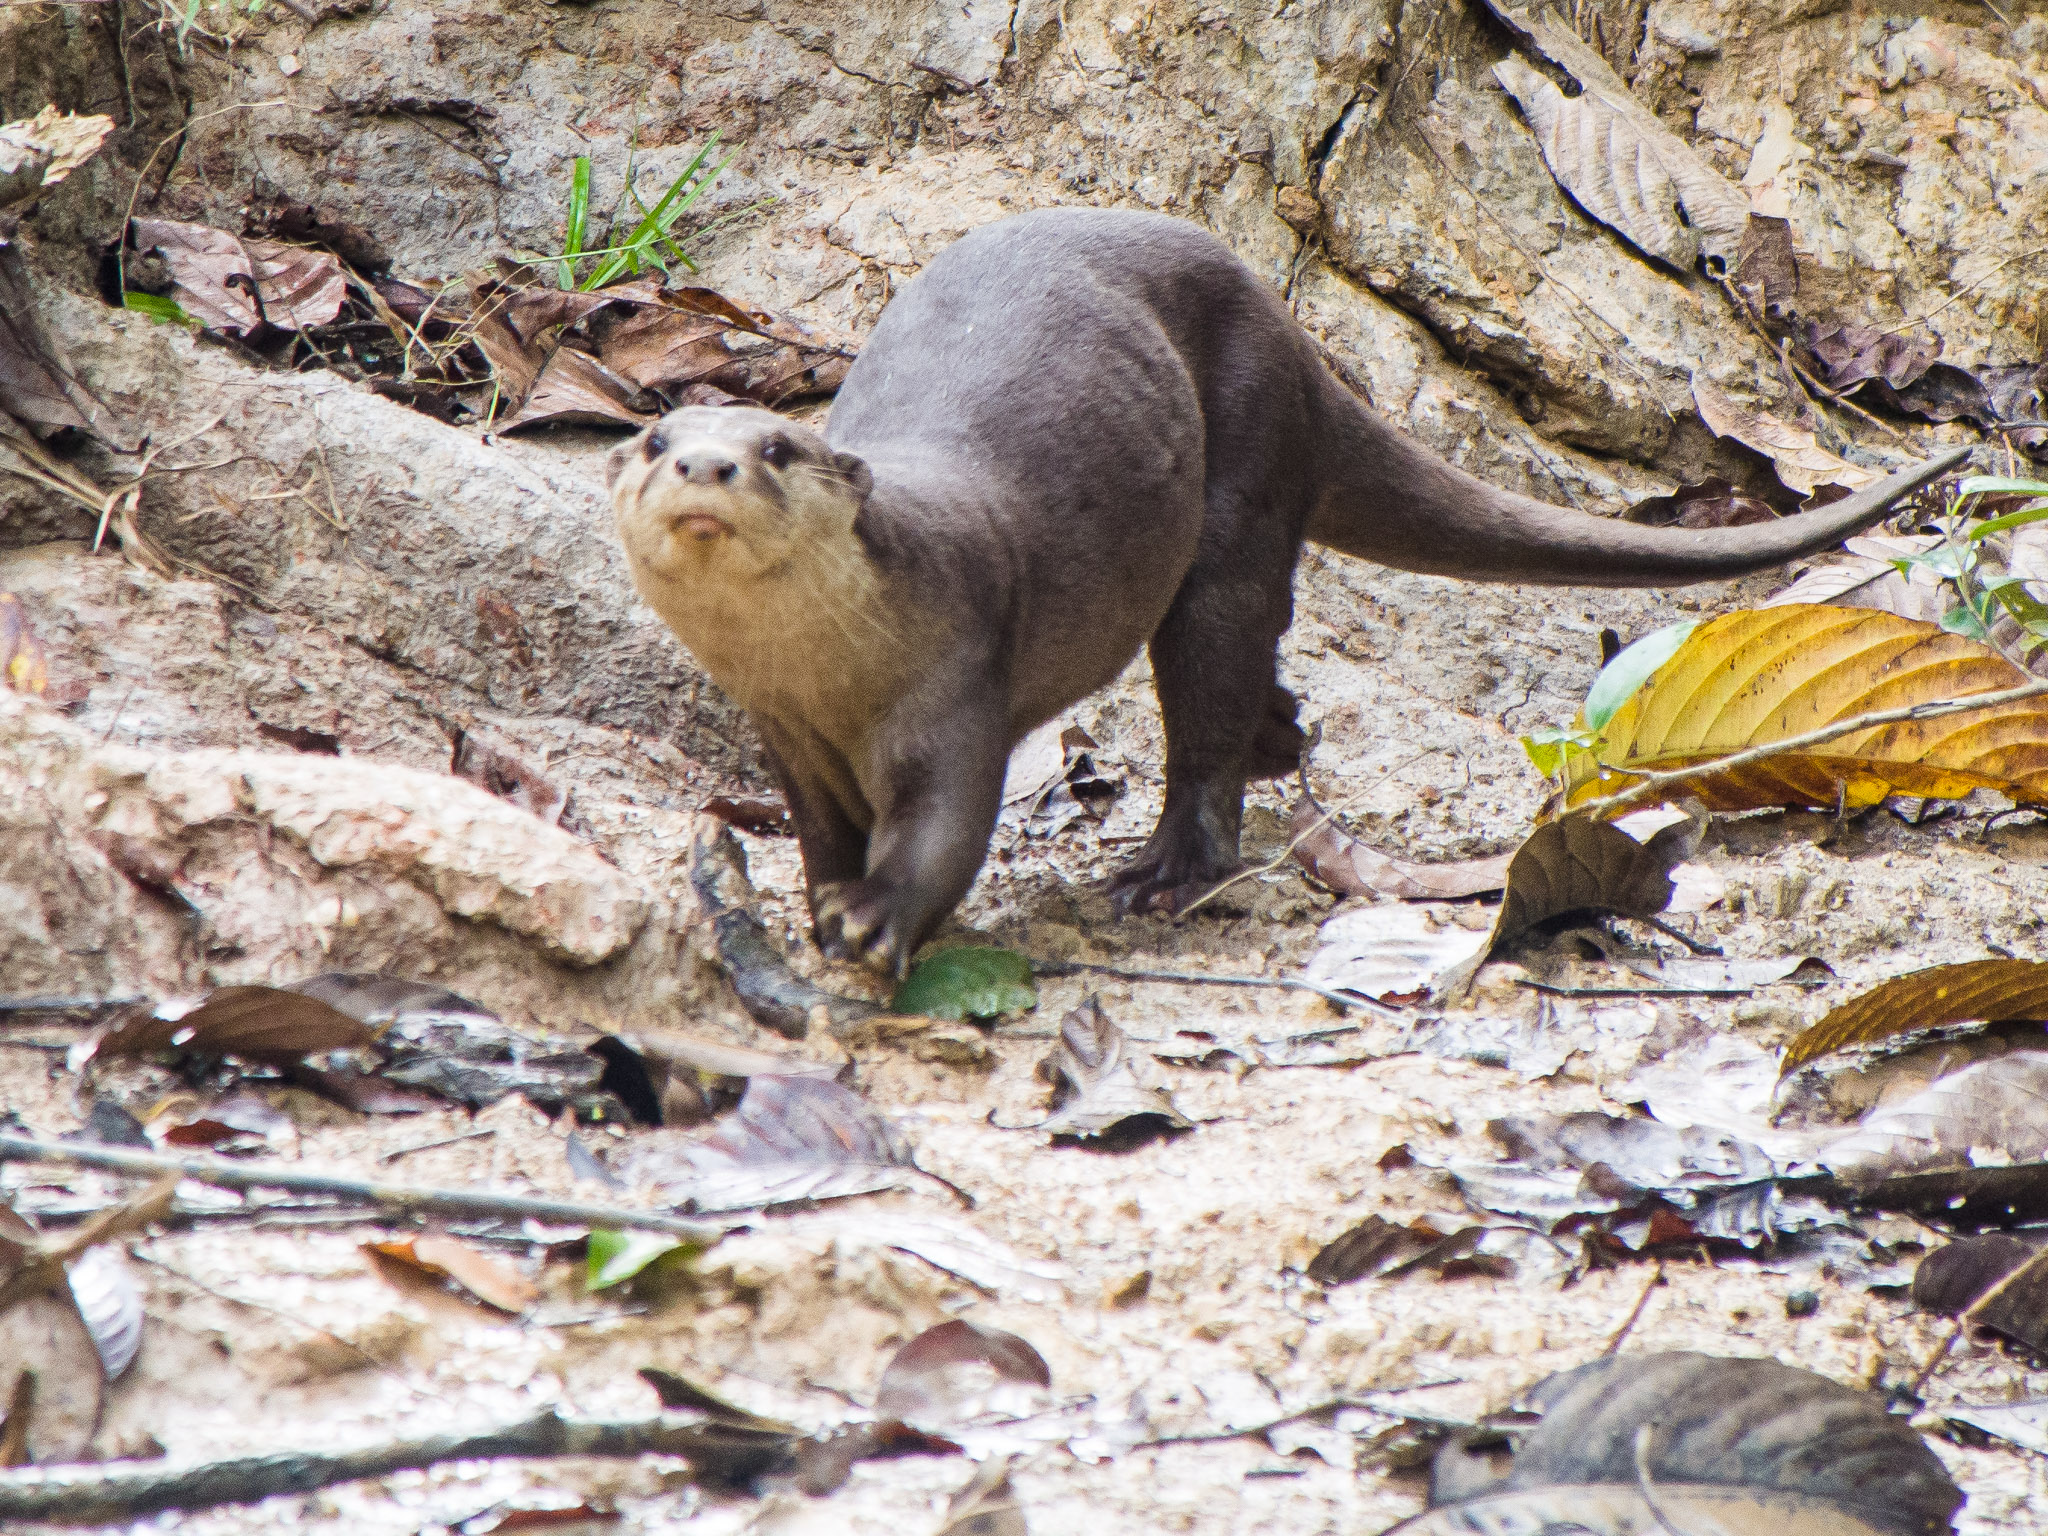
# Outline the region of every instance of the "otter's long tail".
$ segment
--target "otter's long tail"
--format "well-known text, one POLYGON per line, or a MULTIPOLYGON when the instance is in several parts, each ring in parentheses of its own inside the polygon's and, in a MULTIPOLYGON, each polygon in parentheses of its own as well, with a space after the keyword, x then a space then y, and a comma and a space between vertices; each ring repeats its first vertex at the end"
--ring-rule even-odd
POLYGON ((1969 448, 1952 449, 1824 508, 1771 523, 1698 531, 1640 525, 1547 504, 1499 489, 1442 461, 1363 407, 1332 379, 1324 392, 1322 462, 1326 484, 1307 532, 1317 543, 1397 568, 1474 580, 1593 586, 1671 586, 1743 575, 1832 546, 1880 520, 1896 501, 1942 475, 1969 455, 1969 448))

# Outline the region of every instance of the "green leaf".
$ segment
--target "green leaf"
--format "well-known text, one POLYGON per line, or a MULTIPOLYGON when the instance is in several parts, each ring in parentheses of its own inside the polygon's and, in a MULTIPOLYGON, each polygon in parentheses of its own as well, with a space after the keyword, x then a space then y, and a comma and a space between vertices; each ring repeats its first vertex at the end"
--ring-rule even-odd
POLYGON ((1990 642, 1989 630, 1982 618, 1967 605, 1959 605, 1945 614, 1940 623, 1940 629, 1986 644, 1990 642))
POLYGON ((2048 622, 2048 605, 2028 590, 2027 580, 2007 574, 1985 581, 1984 588, 2009 613, 2024 626, 2030 627, 2048 622))
POLYGON ((1588 693, 1582 713, 1585 726, 1595 733, 1605 727, 1622 704, 1633 695, 1677 652, 1701 621, 1693 620, 1672 624, 1641 637, 1619 652, 1599 673, 1588 693))
POLYGON ((590 1231, 587 1241, 587 1291, 597 1291, 629 1280, 664 1256, 690 1246, 677 1237, 651 1232, 598 1229, 590 1231))
POLYGON ((720 136, 714 131, 703 146, 619 247, 581 286, 583 291, 596 291, 630 269, 637 273, 642 259, 650 259, 653 243, 664 236, 685 210, 704 192, 731 163, 731 155, 706 173, 702 168, 720 136))
POLYGON ((1968 538, 1974 542, 2003 531, 2048 518, 2048 500, 2031 503, 2013 512, 1973 524, 1968 531, 1968 538))
POLYGON ((559 264, 560 287, 572 291, 575 287, 574 260, 584 252, 591 187, 591 162, 588 156, 578 156, 573 161, 571 186, 566 215, 563 259, 559 264))
POLYGON ((1597 749, 1601 739, 1598 733, 1557 728, 1543 728, 1522 736, 1520 743, 1533 765, 1546 777, 1556 777, 1570 758, 1580 753, 1597 749))
POLYGON ((196 327, 200 324, 174 300, 169 297, 134 291, 127 291, 122 294, 124 308, 145 315, 157 324, 176 324, 196 327))
POLYGON ((916 966, 895 994, 890 1006, 895 1013, 950 1019, 993 1019, 1003 1014, 1036 1007, 1037 995, 1029 962, 1022 955, 992 947, 959 947, 941 951, 916 966))
POLYGON ((2015 494, 2048 496, 2048 482, 1997 476, 1973 476, 1965 479, 1957 485, 1957 495, 1964 496, 1983 494, 2015 494))

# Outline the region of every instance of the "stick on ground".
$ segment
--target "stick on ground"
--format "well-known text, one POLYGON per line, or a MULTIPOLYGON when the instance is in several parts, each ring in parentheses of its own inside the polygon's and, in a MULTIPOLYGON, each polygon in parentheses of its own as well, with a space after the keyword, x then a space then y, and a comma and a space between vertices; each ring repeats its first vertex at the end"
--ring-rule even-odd
POLYGON ((404 1214, 430 1213, 456 1217, 529 1219, 590 1227, 656 1231, 703 1243, 712 1243, 744 1222, 716 1223, 689 1219, 664 1212, 490 1192, 389 1184, 208 1157, 171 1157, 137 1150, 85 1143, 43 1141, 18 1135, 0 1135, 0 1161, 57 1163, 145 1175, 174 1174, 214 1186, 238 1190, 268 1188, 331 1196, 404 1214))

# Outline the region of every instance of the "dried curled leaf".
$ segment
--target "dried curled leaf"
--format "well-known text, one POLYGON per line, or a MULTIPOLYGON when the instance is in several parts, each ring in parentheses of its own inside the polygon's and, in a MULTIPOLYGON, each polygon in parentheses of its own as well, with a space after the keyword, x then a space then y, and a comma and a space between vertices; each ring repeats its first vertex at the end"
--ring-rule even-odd
POLYGON ((884 1372, 876 1398, 877 1412, 921 1428, 949 1430, 979 1421, 1020 1418, 1040 1411, 1050 1404, 1051 1371, 1041 1354, 1021 1336, 957 1319, 930 1328, 901 1347, 884 1372))
POLYGON ((1505 888, 1509 855, 1440 864, 1420 864, 1393 858, 1344 833, 1329 817, 1304 800, 1293 809, 1289 822, 1292 857, 1319 882, 1341 894, 1370 897, 1389 896, 1407 899, 1458 899, 1505 888))
POLYGON ((1788 1074, 1827 1054, 1850 1047, 1879 1045, 1906 1035, 1967 1023, 2015 1020, 2048 1020, 2048 962, 1996 958, 1924 969, 1884 982, 1834 1009, 1788 1043, 1782 1061, 1780 1074, 1788 1074))
POLYGON ((1642 251, 1683 270, 1691 269, 1699 253, 1698 235, 1679 215, 1680 196, 1651 139, 1631 117, 1622 115, 1590 92, 1567 98, 1552 81, 1512 55, 1494 66, 1493 74, 1520 105, 1552 174, 1586 211, 1622 234, 1642 251))
POLYGON ((539 1294, 537 1285, 504 1262, 452 1237, 431 1234, 409 1239, 377 1242, 365 1245, 367 1252, 427 1276, 453 1281, 472 1296, 504 1312, 518 1314, 530 1307, 539 1294))
POLYGON ((75 1071, 96 1058, 142 1055, 168 1050, 235 1056, 270 1063, 288 1063, 326 1051, 366 1045, 376 1038, 375 1030, 326 1001, 296 990, 252 984, 218 988, 199 1003, 170 1002, 129 1015, 73 1050, 70 1064, 75 1071))
POLYGON ((162 219, 137 218, 132 224, 136 249, 161 253, 175 281, 170 297, 208 329, 244 336, 265 323, 279 330, 299 331, 332 323, 346 298, 347 282, 336 256, 261 239, 244 239, 209 226, 162 219))
POLYGON ((1604 58, 1540 0, 1532 4, 1487 0, 1488 6, 1502 22, 1581 83, 1583 92, 1630 125, 1641 142, 1648 146, 1675 189, 1701 250, 1724 265, 1735 261, 1752 211, 1745 191, 1716 171, 1633 95, 1604 58))
POLYGON ((1670 871, 1696 849, 1705 824, 1703 815, 1669 825, 1641 843, 1614 825, 1580 816, 1567 815, 1538 828, 1512 856, 1503 906, 1494 930, 1494 947, 1551 918, 1579 912, 1605 912, 1633 918, 1652 918, 1669 906, 1674 889, 1670 871))
POLYGON ((1743 407, 1711 383, 1702 373, 1692 375, 1692 393, 1703 422, 1718 436, 1736 440, 1771 459, 1783 483, 1792 489, 1811 495, 1818 484, 1835 484, 1858 490, 1883 478, 1881 472, 1852 464, 1821 446, 1812 431, 1792 425, 1767 412, 1743 407))
MULTIPOLYGON (((1564 766, 1568 803, 1576 804, 1626 784, 1629 769, 1682 767, 1813 730, 1860 714, 2023 686, 2031 676, 1988 647, 1930 626, 1872 610, 1809 605, 1736 611, 1703 624, 1649 682, 1614 713, 1596 752, 1578 754, 1564 766)), ((1733 811, 1773 806, 1864 807, 1897 793, 1956 800, 1985 787, 2030 804, 2048 800, 2048 701, 2031 698, 1997 708, 1875 727, 1802 752, 1783 754, 1687 784, 1712 810, 1733 811)))
POLYGON ((1103 1011, 1092 996, 1062 1020, 1059 1046, 1044 1070, 1065 1086, 1058 1109, 1037 1128, 1056 1136, 1096 1137, 1141 1120, 1160 1130, 1185 1130, 1191 1126, 1164 1090, 1150 1081, 1150 1058, 1134 1050, 1121 1029, 1103 1011))
POLYGON ((1707 1536, 1928 1536, 1947 1531, 1964 1495, 1917 1433, 1873 1395, 1768 1359, 1730 1359, 1676 1352, 1605 1359, 1549 1377, 1516 1406, 1541 1418, 1523 1433, 1507 1426, 1513 1457, 1505 1472, 1464 1438, 1448 1443, 1433 1469, 1430 1512, 1393 1528, 1407 1536, 1448 1536, 1452 1533, 1569 1530, 1596 1536, 1634 1536, 1663 1529, 1707 1536))

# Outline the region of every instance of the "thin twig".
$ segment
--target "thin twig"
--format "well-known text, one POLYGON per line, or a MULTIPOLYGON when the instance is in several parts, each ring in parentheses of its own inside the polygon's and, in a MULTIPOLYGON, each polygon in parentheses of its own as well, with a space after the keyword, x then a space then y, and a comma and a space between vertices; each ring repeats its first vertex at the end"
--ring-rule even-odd
POLYGON ((1660 1260, 1657 1264, 1651 1278, 1623 1323, 1601 1352, 1603 1357, 1610 1357, 1616 1354, 1645 1312, 1655 1290, 1665 1283, 1664 1263, 1660 1260))
POLYGON ((1911 1396, 1918 1399, 1942 1362, 1946 1359, 1969 1324, 1970 1318, 1968 1312, 1959 1317, 1939 1348, 1919 1373, 1910 1389, 1911 1396))
POLYGON ((484 1128, 400 1148, 382 1155, 378 1159, 379 1164, 389 1164, 411 1155, 473 1140, 492 1138, 497 1134, 494 1128, 484 1128))
POLYGON ((1345 993, 1299 978, 1277 978, 1129 969, 1094 963, 1069 961, 1047 961, 1030 959, 1034 972, 1044 975, 1101 974, 1124 980, 1302 990, 1317 994, 1341 1009, 1360 1007, 1377 1010, 1393 1018, 1405 1017, 1400 1012, 1372 999, 1345 993))
POLYGON ((1634 1438, 1633 1455, 1638 1491, 1647 1509, 1666 1536, 1693 1536, 1690 1532, 1674 1523, 1662 1506, 1654 1490, 1650 1469, 1650 1449, 1658 1426, 1653 1422, 1639 1426, 1634 1438))
POLYGON ((140 1174, 172 1174, 227 1189, 280 1189, 333 1196, 405 1214, 428 1212, 461 1217, 508 1217, 604 1228, 656 1231, 710 1244, 745 1223, 717 1223, 686 1219, 670 1213, 492 1192, 387 1184, 207 1157, 175 1157, 88 1143, 54 1143, 17 1135, 0 1135, 0 1163, 11 1160, 64 1164, 140 1174))
POLYGON ((2048 694, 2048 678, 2017 687, 1954 699, 1934 701, 1887 710, 1874 711, 1807 732, 1736 752, 1689 767, 1671 770, 1615 769, 1637 780, 1629 787, 1586 802, 1572 810, 1591 816, 1602 816, 1658 796, 1672 786, 1740 768, 1779 755, 1798 751, 1881 726, 1995 708, 2048 694))
POLYGON ((518 1423, 483 1432, 394 1441, 344 1452, 307 1451, 254 1455, 193 1466, 107 1471, 94 1467, 34 1468, 0 1474, 0 1521, 48 1520, 74 1524, 123 1522, 167 1509, 199 1509, 241 1503, 450 1462, 516 1457, 679 1455, 718 1458, 721 1435, 717 1427, 664 1415, 648 1419, 610 1422, 567 1420, 550 1409, 518 1423))

